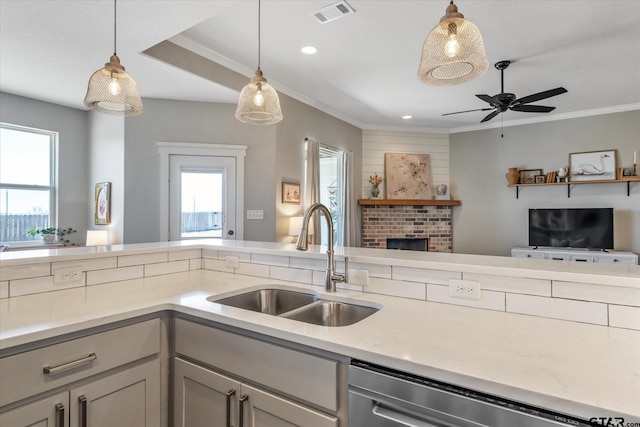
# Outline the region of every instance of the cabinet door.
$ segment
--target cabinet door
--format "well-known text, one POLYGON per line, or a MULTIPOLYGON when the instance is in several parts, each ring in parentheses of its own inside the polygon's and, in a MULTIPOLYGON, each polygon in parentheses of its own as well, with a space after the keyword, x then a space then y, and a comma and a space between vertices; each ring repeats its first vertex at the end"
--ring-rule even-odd
POLYGON ((226 427, 238 425, 238 395, 240 391, 240 383, 230 378, 190 363, 175 357, 174 372, 174 427, 226 427))
POLYGON ((111 427, 116 426, 139 427, 155 427, 160 425, 160 362, 155 360, 93 381, 70 390, 70 406, 71 410, 70 427, 111 427))
POLYGON ((64 427, 68 425, 69 419, 68 405, 69 399, 69 391, 64 391, 51 396, 31 403, 0 414, 0 426, 7 427, 64 427))
POLYGON ((250 386, 242 384, 241 395, 244 400, 241 404, 240 410, 243 411, 243 422, 238 425, 241 427, 248 427, 252 426, 267 427, 290 427, 294 426, 307 427, 338 427, 338 418, 329 416, 296 403, 250 386))

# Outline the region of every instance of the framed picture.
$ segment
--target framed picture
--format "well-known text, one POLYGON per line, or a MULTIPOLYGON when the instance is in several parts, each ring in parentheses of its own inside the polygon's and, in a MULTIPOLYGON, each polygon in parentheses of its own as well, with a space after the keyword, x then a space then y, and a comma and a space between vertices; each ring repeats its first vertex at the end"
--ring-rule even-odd
POLYGON ((300 204, 300 184, 294 183, 283 182, 282 183, 282 203, 293 204, 300 204))
POLYGON ((546 181, 546 176, 544 175, 536 175, 535 178, 535 183, 538 184, 545 183, 546 181))
POLYGON ((535 184, 536 182, 536 176, 541 175, 542 175, 542 169, 532 169, 528 170, 519 170, 520 176, 520 184, 535 184))
POLYGON ((569 156, 570 180, 573 181, 616 180, 616 150, 606 150, 604 151, 599 151, 572 153, 569 156))
POLYGON ((110 188, 111 186, 109 182, 103 183, 97 183, 95 186, 95 210, 94 223, 97 225, 106 225, 110 224, 110 188))
POLYGON ((430 159, 430 154, 404 153, 385 153, 386 199, 432 199, 430 159))

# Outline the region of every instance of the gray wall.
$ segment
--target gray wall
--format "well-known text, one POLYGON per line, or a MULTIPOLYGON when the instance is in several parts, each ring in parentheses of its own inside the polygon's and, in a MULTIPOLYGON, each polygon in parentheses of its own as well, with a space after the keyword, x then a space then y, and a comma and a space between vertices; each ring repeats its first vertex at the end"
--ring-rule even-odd
MULTIPOLYGON (((280 201, 281 179, 303 182, 303 147, 305 135, 336 146, 347 148, 356 153, 356 162, 360 164, 361 130, 281 94, 281 104, 285 118, 281 123, 270 126, 258 126, 240 123, 234 116, 236 105, 151 99, 144 99, 144 115, 126 120, 125 127, 124 171, 125 183, 124 215, 126 219, 124 229, 125 243, 131 243, 155 241, 159 240, 159 217, 157 213, 160 198, 158 142, 180 142, 246 145, 244 202, 245 210, 264 209, 264 220, 244 220, 244 239, 260 241, 282 241, 287 239, 289 216, 299 213, 301 206, 296 206, 293 212, 285 211, 280 201)), ((359 182, 354 182, 355 193, 360 194, 359 182)))
POLYGON ((86 159, 89 137, 87 119, 87 112, 58 105, 22 97, 2 92, 0 96, 0 122, 59 132, 58 195, 58 227, 64 228, 71 227, 79 231, 69 236, 69 240, 75 243, 84 243, 87 226, 87 178, 86 159))
POLYGON ((499 128, 450 135, 451 192, 454 198, 461 200, 462 206, 454 208, 453 239, 453 252, 502 255, 509 256, 511 247, 528 245, 528 208, 585 207, 614 207, 615 250, 640 252, 640 182, 631 184, 631 194, 628 198, 625 183, 580 185, 571 187, 571 197, 567 199, 567 188, 563 186, 526 187, 520 190, 520 198, 516 199, 516 189, 507 187, 505 175, 509 167, 524 169, 542 168, 545 173, 568 165, 569 153, 613 149, 617 150, 619 167, 630 167, 633 162, 633 150, 640 152, 640 110, 611 114, 504 128, 504 139, 499 128))
POLYGON ((281 204, 281 181, 298 182, 304 185, 304 141, 306 137, 327 145, 353 152, 354 160, 353 180, 349 183, 353 197, 352 206, 359 211, 355 215, 358 221, 355 225, 358 247, 360 240, 360 219, 359 208, 356 203, 361 191, 362 145, 362 130, 299 102, 289 97, 280 95, 284 118, 277 126, 276 137, 277 156, 275 160, 276 172, 276 179, 275 186, 277 190, 276 205, 276 241, 283 242, 290 242, 292 237, 288 235, 289 217, 302 214, 304 205, 281 204))

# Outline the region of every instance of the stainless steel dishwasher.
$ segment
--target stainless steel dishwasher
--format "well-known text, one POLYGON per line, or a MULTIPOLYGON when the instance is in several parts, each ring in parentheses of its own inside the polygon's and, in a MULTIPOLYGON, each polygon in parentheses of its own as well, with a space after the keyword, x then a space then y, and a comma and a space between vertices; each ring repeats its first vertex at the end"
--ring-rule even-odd
POLYGON ((575 418, 511 401, 460 387, 393 370, 365 362, 354 360, 349 368, 349 427, 389 427, 400 426, 423 427, 477 427, 481 426, 502 427, 594 426, 586 420, 575 418))

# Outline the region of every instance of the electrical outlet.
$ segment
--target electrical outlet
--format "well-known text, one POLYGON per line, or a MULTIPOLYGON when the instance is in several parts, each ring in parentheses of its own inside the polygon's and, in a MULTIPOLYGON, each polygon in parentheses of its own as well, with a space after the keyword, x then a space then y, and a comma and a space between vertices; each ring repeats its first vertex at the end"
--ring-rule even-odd
POLYGON ((76 266, 74 267, 70 267, 62 268, 54 270, 54 284, 66 284, 78 282, 83 280, 83 276, 81 268, 82 267, 76 266))
POLYGON ((225 267, 228 268, 238 268, 239 266, 239 258, 234 256, 225 256, 225 267))
POLYGON ((365 285, 365 286, 369 284, 369 277, 368 270, 349 269, 348 274, 348 283, 354 285, 365 285))
POLYGON ((481 300, 481 283, 478 281, 465 280, 453 279, 449 279, 449 296, 455 298, 477 300, 481 300))

